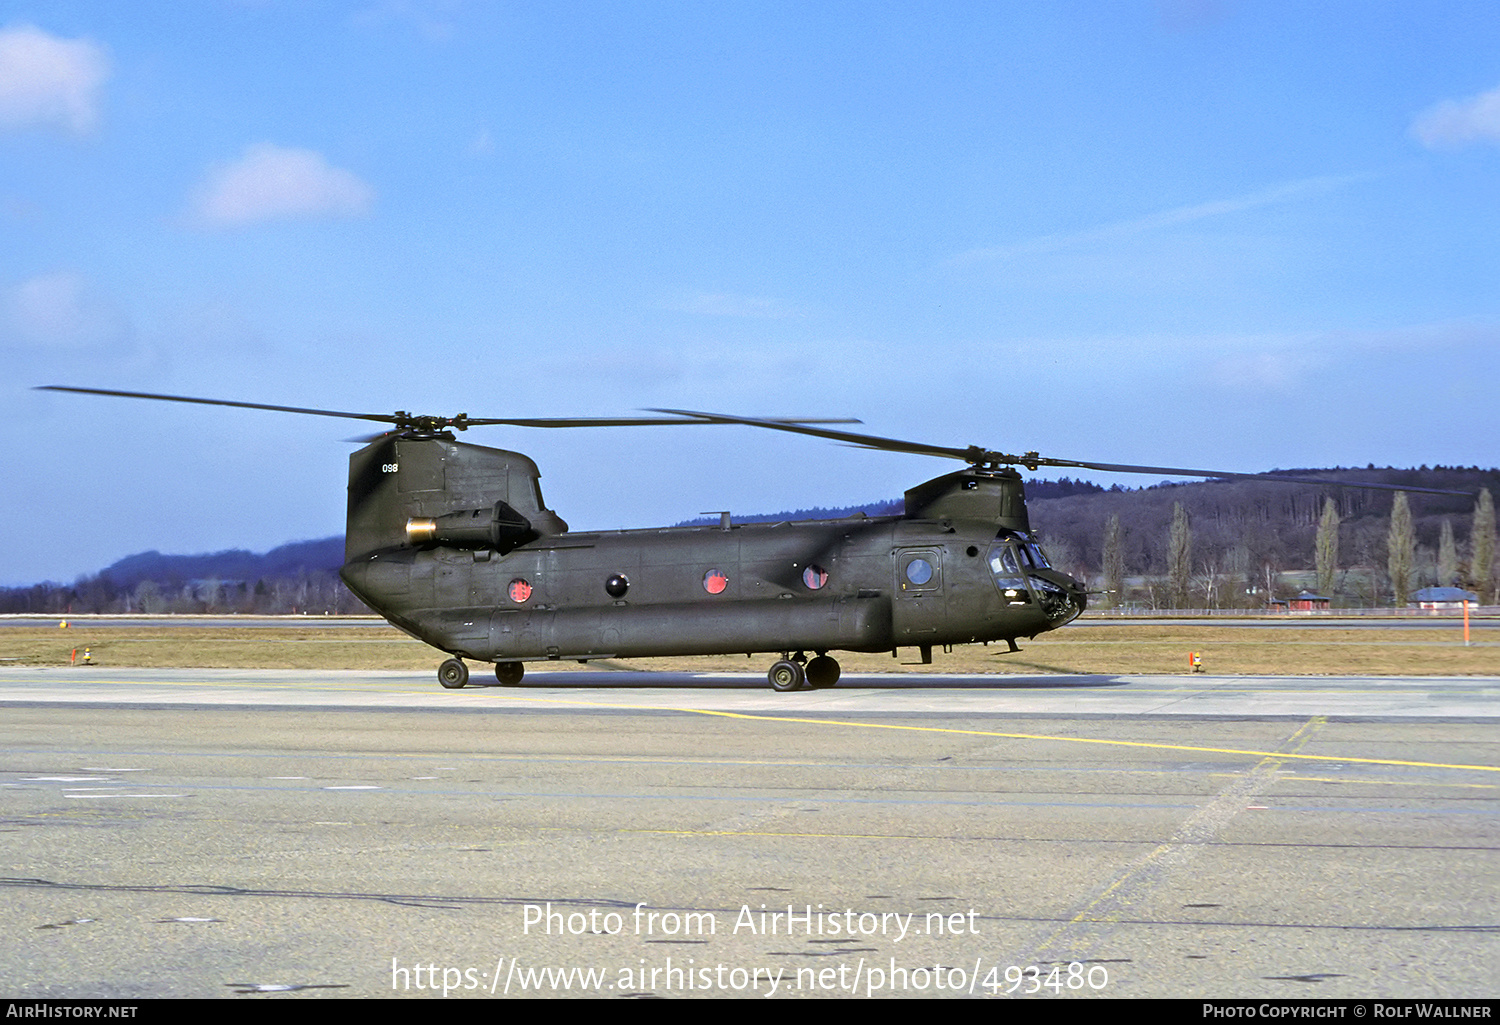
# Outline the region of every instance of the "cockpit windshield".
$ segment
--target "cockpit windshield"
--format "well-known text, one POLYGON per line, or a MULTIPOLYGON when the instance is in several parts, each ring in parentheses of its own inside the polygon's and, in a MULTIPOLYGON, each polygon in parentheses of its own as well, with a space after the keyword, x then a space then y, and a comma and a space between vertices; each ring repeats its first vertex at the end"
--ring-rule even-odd
POLYGON ((1059 582, 1060 574, 1053 570, 1037 541, 1029 534, 1002 529, 990 547, 987 558, 995 582, 1006 602, 1012 606, 1033 603, 1057 627, 1077 616, 1081 610, 1081 592, 1071 593, 1065 582, 1059 582))
POLYGON ((1026 570, 1050 569, 1051 565, 1041 547, 1032 535, 1008 530, 1002 530, 997 537, 997 542, 1011 542, 1026 570))
POLYGON ((1031 597, 1025 574, 1021 568, 1016 546, 1003 542, 997 542, 991 545, 988 555, 988 564, 997 585, 1004 597, 1017 604, 1031 601, 1031 597))
POLYGON ((1022 544, 1020 550, 1023 558, 1030 569, 1046 569, 1051 567, 1040 546, 1034 542, 1022 544))

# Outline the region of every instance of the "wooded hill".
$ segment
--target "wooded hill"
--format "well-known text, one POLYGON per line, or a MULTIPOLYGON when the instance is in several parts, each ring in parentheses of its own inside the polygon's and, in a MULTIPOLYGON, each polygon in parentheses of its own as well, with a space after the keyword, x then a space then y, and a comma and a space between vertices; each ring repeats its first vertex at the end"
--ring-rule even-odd
MULTIPOLYGON (((1107 489, 1083 480, 1027 481, 1031 521, 1055 566, 1097 588, 1103 571, 1104 530, 1111 516, 1119 516, 1128 601, 1161 606, 1167 593, 1160 583, 1169 571, 1169 537, 1176 505, 1186 511, 1191 532, 1191 607, 1260 607, 1270 595, 1286 597, 1300 588, 1296 572, 1313 570, 1315 541, 1326 498, 1334 498, 1340 519, 1338 566, 1333 597, 1342 605, 1388 605, 1392 594, 1385 573, 1393 493, 1338 486, 1340 479, 1500 494, 1500 469, 1438 467, 1411 469, 1380 468, 1276 471, 1327 480, 1327 484, 1291 484, 1253 479, 1107 489)), ((199 555, 136 554, 69 585, 50 583, 0 590, 0 613, 136 612, 345 613, 367 611, 336 576, 344 555, 342 536, 287 544, 262 555, 239 550, 199 555)), ((1416 587, 1438 583, 1439 547, 1444 520, 1451 526, 1463 568, 1467 568, 1475 502, 1471 497, 1409 494, 1416 544, 1416 587)), ((734 516, 735 523, 900 514, 898 499, 845 508, 734 516)), ((686 522, 717 523, 713 517, 686 522)))
POLYGON ((71 586, 49 583, 0 590, 0 613, 182 613, 366 613, 370 611, 349 592, 337 575, 345 554, 342 535, 323 539, 289 543, 261 555, 238 549, 198 555, 166 555, 153 551, 125 557, 95 575, 79 577, 71 586))

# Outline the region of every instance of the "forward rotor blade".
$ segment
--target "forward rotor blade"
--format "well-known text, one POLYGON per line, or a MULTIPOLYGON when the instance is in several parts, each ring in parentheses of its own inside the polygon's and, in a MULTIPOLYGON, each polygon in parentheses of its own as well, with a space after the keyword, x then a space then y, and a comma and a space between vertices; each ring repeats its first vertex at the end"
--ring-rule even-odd
POLYGON ((1260 480, 1418 493, 1470 496, 1472 492, 1380 483, 1333 480, 1281 474, 1264 474, 1066 460, 1042 457, 1035 453, 1018 456, 987 450, 975 445, 962 449, 867 435, 723 414, 671 409, 653 409, 652 412, 669 413, 716 423, 732 423, 763 427, 825 438, 863 448, 962 459, 976 466, 984 463, 1018 465, 1034 470, 1042 466, 1065 468, 1085 468, 1108 472, 1239 480, 1260 480))
POLYGON ((1192 476, 1218 479, 1270 481, 1311 484, 1323 486, 1342 486, 1369 489, 1448 495, 1472 495, 1467 491, 1370 482, 1361 482, 1271 473, 1252 474, 1248 473, 1102 463, 1044 458, 1038 460, 1038 465, 1085 468, 1108 472, 1158 474, 1169 476, 1192 476))
POLYGON ((970 460, 973 456, 991 454, 974 447, 964 449, 899 440, 858 433, 824 429, 805 425, 812 423, 846 421, 792 421, 741 417, 723 414, 671 409, 652 409, 648 411, 695 418, 703 422, 751 425, 808 435, 846 443, 863 448, 970 460))

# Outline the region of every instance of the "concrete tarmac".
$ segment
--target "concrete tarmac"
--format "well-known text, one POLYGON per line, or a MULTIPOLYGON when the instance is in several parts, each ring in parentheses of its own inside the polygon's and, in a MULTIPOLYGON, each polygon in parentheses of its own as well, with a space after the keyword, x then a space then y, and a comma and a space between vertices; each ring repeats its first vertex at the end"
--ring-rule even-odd
POLYGON ((1495 997, 1500 982, 1500 678, 1337 678, 852 676, 830 691, 775 694, 760 673, 704 677, 581 670, 531 673, 525 686, 442 691, 430 674, 78 669, 0 669, 4 867, 0 877, 0 995, 12 997, 229 997, 250 1000, 343 996, 930 996, 1338 998, 1495 997))

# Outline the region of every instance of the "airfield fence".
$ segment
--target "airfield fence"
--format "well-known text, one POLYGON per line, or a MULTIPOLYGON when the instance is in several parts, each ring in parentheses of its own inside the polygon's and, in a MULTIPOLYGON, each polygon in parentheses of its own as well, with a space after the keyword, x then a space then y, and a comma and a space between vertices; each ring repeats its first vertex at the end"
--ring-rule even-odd
MULTIPOLYGON (((1178 619, 1185 618, 1222 618, 1278 620, 1358 618, 1416 620, 1462 620, 1463 608, 1446 609, 1390 608, 1342 608, 1307 610, 1287 610, 1205 609, 1192 608, 1172 609, 1155 609, 1124 606, 1113 608, 1090 607, 1086 614, 1091 618, 1141 619, 1146 618, 1178 619)), ((1470 606, 1468 614, 1471 619, 1500 618, 1500 605, 1470 606)))

